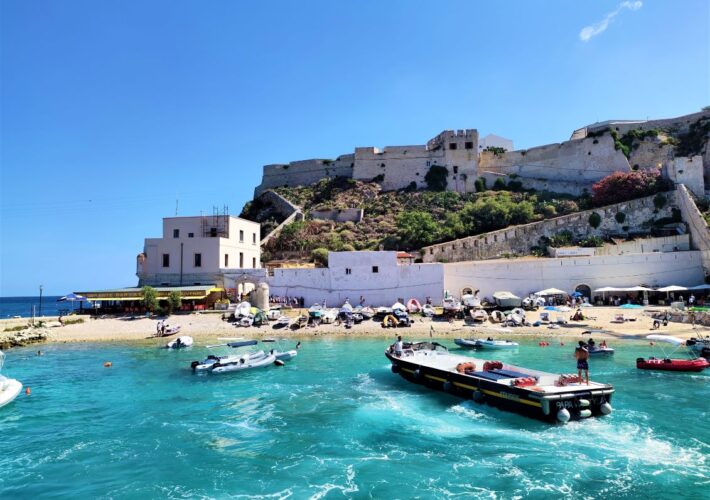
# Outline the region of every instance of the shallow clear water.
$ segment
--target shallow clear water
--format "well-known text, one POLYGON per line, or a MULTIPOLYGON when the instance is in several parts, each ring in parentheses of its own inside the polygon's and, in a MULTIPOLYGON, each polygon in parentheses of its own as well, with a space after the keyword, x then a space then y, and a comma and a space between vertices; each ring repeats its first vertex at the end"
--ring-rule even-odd
MULTIPOLYGON (((432 498, 458 496, 493 498, 617 497, 626 498, 706 498, 710 485, 708 412, 710 374, 680 374, 637 371, 634 366, 635 357, 652 352, 643 342, 620 345, 614 358, 590 362, 593 378, 616 385, 613 415, 556 427, 412 384, 391 373, 383 352, 388 340, 306 340, 297 358, 285 366, 243 373, 200 376, 189 371, 189 361, 205 356, 204 347, 177 352, 145 347, 100 344, 41 346, 45 356, 35 356, 37 347, 9 351, 6 374, 18 378, 33 391, 0 411, 0 498, 48 496, 134 498, 138 497, 341 498, 432 498), (113 368, 102 367, 105 360, 113 361, 113 368)), ((514 353, 500 353, 497 358, 556 372, 574 372, 570 345, 541 348, 530 341, 514 353)))

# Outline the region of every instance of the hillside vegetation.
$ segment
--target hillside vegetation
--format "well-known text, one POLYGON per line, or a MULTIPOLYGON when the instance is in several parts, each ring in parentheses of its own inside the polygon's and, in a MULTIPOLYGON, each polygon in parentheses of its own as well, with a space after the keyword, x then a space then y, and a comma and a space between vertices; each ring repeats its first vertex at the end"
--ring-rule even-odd
MULTIPOLYGON (((473 194, 463 194, 447 191, 398 191, 382 192, 378 183, 366 183, 349 179, 322 179, 316 185, 274 189, 282 196, 302 207, 305 213, 314 209, 364 208, 364 218, 360 223, 307 220, 292 223, 286 226, 277 237, 272 239, 264 250, 267 258, 286 252, 299 252, 305 255, 317 248, 332 250, 415 250, 430 244, 470 235, 478 234, 502 228, 575 212, 589 204, 590 198, 575 198, 565 195, 510 191, 499 185, 495 189, 473 194)), ((266 234, 281 221, 267 205, 257 201, 246 205, 241 216, 264 223, 262 234, 266 234)))
MULTIPOLYGON (((265 260, 281 257, 285 254, 309 257, 316 248, 334 251, 355 250, 417 250, 427 245, 554 217, 657 193, 670 188, 657 173, 632 172, 613 174, 598 183, 590 195, 579 197, 546 192, 522 191, 519 184, 513 180, 507 185, 496 181, 494 188, 475 193, 462 194, 449 191, 417 191, 407 190, 382 192, 379 184, 362 182, 344 178, 324 179, 310 186, 276 188, 276 192, 302 208, 305 214, 314 209, 364 208, 364 218, 360 223, 317 220, 306 219, 286 225, 278 235, 270 240, 263 250, 265 260)), ((240 216, 263 223, 262 234, 266 234, 282 220, 271 207, 258 200, 246 205, 240 216)), ((479 179, 480 186, 485 189, 485 184, 479 179)))

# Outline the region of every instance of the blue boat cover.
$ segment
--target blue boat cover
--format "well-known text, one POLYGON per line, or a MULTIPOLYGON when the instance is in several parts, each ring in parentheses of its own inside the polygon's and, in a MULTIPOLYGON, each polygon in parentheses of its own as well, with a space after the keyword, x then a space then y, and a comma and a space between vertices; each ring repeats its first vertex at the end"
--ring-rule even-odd
POLYGON ((519 372, 512 371, 508 370, 488 370, 490 371, 485 371, 473 372, 469 374, 471 375, 485 379, 495 381, 502 379, 517 378, 523 378, 530 377, 530 375, 519 372))

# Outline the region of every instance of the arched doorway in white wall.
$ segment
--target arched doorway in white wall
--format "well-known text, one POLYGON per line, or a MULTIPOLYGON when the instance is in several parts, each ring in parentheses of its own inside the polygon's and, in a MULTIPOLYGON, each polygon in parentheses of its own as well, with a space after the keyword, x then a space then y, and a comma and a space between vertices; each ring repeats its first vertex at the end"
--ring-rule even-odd
POLYGON ((590 301, 591 301, 591 288, 589 285, 585 284, 578 284, 575 288, 575 292, 579 293, 590 301))
POLYGON ((464 287, 461 291, 461 296, 466 295, 473 295, 473 287, 467 286, 468 287, 464 287))

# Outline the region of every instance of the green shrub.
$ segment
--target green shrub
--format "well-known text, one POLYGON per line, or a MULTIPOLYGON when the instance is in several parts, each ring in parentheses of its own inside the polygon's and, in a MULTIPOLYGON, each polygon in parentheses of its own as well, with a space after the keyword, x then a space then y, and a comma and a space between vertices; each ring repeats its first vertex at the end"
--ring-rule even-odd
POLYGON ((486 183, 486 179, 482 177, 480 177, 474 181, 474 185, 476 193, 477 192, 481 192, 486 191, 487 188, 486 183))
POLYGON ((624 222, 626 219, 626 214, 623 212, 617 212, 615 216, 616 221, 620 224, 624 223, 624 222))
POLYGON ((448 172, 447 168, 442 166, 436 165, 432 165, 429 170, 425 176, 425 181, 427 184, 429 190, 434 191, 445 191, 447 186, 447 182, 448 172))
POLYGON ((507 186, 503 177, 497 177, 494 183, 492 188, 494 191, 498 191, 505 190, 507 186))
POLYGON ((595 247, 601 247, 604 245, 604 241, 601 237, 597 236, 590 236, 580 241, 579 245, 583 247, 588 247, 586 248, 595 247))
POLYGON ((181 309, 182 304, 182 299, 180 291, 171 291, 168 296, 167 303, 167 308, 170 315, 173 311, 181 309))
POLYGON ((591 227, 595 229, 597 229, 601 224, 602 218, 600 214, 596 212, 593 212, 589 217, 588 221, 591 227))
POLYGON ((311 253, 311 257, 313 261, 317 264, 322 266, 326 266, 328 262, 328 256, 329 252, 327 248, 315 248, 311 253))
POLYGON ((149 311, 153 312, 157 308, 158 304, 157 297, 157 293, 155 289, 149 286, 144 286, 142 289, 142 302, 144 307, 149 311))
POLYGON ((574 240, 573 235, 569 230, 563 230, 548 240, 548 245, 557 248, 572 245, 574 240))

